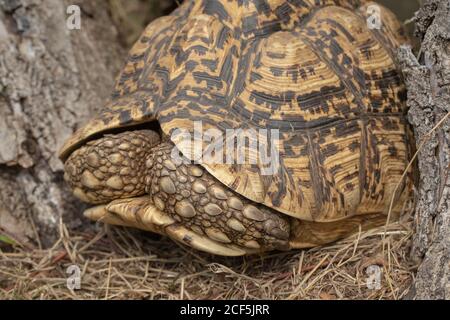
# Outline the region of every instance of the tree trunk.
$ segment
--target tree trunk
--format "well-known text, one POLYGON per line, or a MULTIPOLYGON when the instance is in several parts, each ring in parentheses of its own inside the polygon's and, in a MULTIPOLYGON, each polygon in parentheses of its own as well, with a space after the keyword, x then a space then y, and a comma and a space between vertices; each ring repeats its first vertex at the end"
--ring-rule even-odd
POLYGON ((68 1, 54 0, 0 0, 0 228, 0 232, 6 233, 20 242, 26 243, 31 239, 41 239, 46 246, 56 238, 59 219, 63 217, 70 226, 80 225, 80 202, 74 199, 62 179, 62 165, 57 156, 58 149, 73 131, 102 106, 110 93, 115 77, 121 66, 125 52, 118 42, 116 29, 110 18, 107 1, 78 1, 81 8, 81 30, 71 30, 66 26, 68 1))
POLYGON ((409 119, 414 128, 418 152, 418 161, 420 180, 417 191, 416 218, 416 230, 411 253, 412 259, 421 263, 409 298, 426 299, 450 299, 450 180, 449 176, 450 160, 450 6, 450 0, 427 0, 416 16, 416 33, 422 40, 421 52, 418 59, 414 56, 409 48, 401 48, 399 56, 408 89, 409 119))

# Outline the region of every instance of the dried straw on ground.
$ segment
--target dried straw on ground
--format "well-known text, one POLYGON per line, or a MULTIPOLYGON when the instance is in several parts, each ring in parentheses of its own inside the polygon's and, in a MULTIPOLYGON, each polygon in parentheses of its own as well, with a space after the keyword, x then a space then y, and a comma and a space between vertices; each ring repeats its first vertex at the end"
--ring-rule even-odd
POLYGON ((224 258, 201 253, 175 243, 168 239, 134 230, 100 225, 88 233, 69 230, 61 222, 59 239, 50 249, 26 248, 17 244, 13 246, 0 245, 0 299, 7 299, 402 299, 406 294, 412 280, 414 268, 408 264, 407 254, 412 232, 411 214, 405 214, 401 221, 366 232, 362 232, 342 241, 325 247, 302 251, 276 252, 265 255, 236 258, 224 258), (81 268, 81 290, 71 290, 67 289, 67 269, 72 264, 81 268), (373 265, 380 266, 380 285, 377 289, 376 273, 369 273, 373 265))

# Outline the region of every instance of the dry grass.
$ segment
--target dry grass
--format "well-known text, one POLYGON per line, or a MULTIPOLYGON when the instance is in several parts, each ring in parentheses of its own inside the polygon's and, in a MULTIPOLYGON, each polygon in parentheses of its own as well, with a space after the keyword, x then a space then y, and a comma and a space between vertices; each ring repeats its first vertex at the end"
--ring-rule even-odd
POLYGON ((401 299, 407 292, 413 277, 413 271, 406 258, 412 233, 410 214, 406 214, 401 221, 389 225, 385 230, 385 226, 366 232, 362 232, 332 245, 305 251, 279 252, 266 255, 237 258, 224 258, 201 253, 177 244, 168 239, 125 228, 98 226, 95 232, 84 233, 69 230, 61 223, 59 240, 48 250, 25 248, 18 246, 0 248, 0 298, 5 299, 401 299), (82 273, 81 290, 69 290, 66 285, 68 267, 74 264, 79 266, 82 273), (367 266, 376 265, 381 268, 381 285, 379 289, 368 289, 367 284, 367 266))

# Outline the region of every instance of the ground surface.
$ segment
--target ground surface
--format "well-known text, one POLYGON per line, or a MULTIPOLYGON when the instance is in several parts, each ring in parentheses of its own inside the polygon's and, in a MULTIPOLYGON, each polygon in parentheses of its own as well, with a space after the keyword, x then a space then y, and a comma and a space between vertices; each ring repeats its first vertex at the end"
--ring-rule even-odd
POLYGON ((179 245, 168 239, 124 228, 97 226, 96 231, 83 233, 70 231, 61 222, 59 240, 49 249, 29 248, 3 243, 0 253, 0 299, 126 299, 286 299, 400 299, 406 295, 411 284, 414 267, 409 264, 406 257, 412 234, 410 214, 406 213, 401 222, 359 234, 329 246, 304 251, 276 252, 264 255, 239 258, 224 258, 201 253, 179 245), (81 273, 81 290, 71 290, 67 288, 68 268, 72 265, 79 266, 81 273))

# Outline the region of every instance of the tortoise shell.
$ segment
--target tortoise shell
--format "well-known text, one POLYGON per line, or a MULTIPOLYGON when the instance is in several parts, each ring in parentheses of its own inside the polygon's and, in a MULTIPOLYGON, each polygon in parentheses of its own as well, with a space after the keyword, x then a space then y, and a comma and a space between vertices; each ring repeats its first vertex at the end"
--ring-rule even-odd
MULTIPOLYGON (((249 164, 201 163, 203 167, 226 186, 251 200, 302 220, 325 222, 338 220, 354 215, 386 212, 394 190, 406 168, 410 154, 405 115, 405 88, 395 62, 396 47, 409 42, 399 22, 389 10, 378 5, 381 21, 380 29, 370 28, 370 2, 355 0, 258 0, 205 0, 201 1, 186 1, 173 13, 152 22, 132 49, 127 62, 117 82, 113 96, 102 113, 78 131, 63 147, 61 154, 63 160, 81 144, 111 130, 158 121, 163 133, 176 144, 178 138, 173 133, 178 129, 193 131, 194 121, 202 121, 203 130, 215 129, 225 134, 228 129, 277 129, 280 137, 273 143, 278 150, 280 164, 277 172, 271 175, 261 175, 262 162, 249 164)), ((251 152, 246 144, 244 152, 251 152)))

